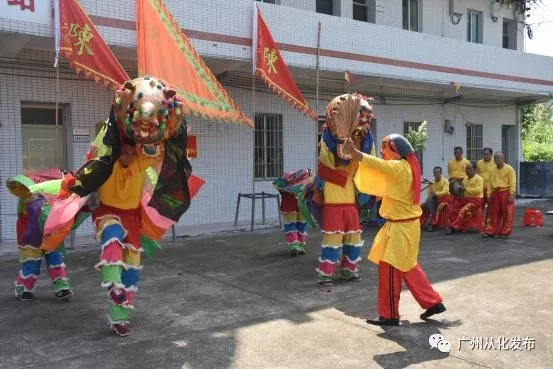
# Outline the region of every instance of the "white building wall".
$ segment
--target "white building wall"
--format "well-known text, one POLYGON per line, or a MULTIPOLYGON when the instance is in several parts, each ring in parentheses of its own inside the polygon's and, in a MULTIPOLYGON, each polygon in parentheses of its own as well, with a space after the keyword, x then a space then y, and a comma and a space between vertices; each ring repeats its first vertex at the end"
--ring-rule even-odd
MULTIPOLYGON (((483 0, 463 0, 461 9, 474 8, 484 11, 484 45, 466 42, 466 13, 458 25, 453 25, 449 19, 447 0, 423 0, 423 33, 401 30, 401 0, 379 1, 378 24, 360 22, 347 18, 314 13, 312 9, 306 10, 308 4, 305 0, 300 3, 301 8, 291 8, 286 6, 258 3, 266 21, 276 41, 313 50, 317 44, 317 22, 322 22, 321 49, 343 53, 346 57, 334 56, 321 58, 321 69, 342 72, 347 69, 356 74, 447 84, 452 81, 465 86, 541 94, 546 95, 551 91, 553 83, 553 59, 546 57, 501 48, 502 17, 495 24, 490 17, 490 2, 483 0), (544 80, 540 81, 510 81, 511 76, 544 80), (477 72, 501 74, 501 78, 486 78, 477 72), (442 72, 441 67, 462 69, 463 73, 452 70, 442 72)), ((251 60, 251 50, 249 43, 252 27, 252 1, 246 0, 225 1, 221 0, 190 0, 186 1, 166 0, 167 6, 182 28, 209 33, 213 37, 226 38, 227 42, 215 39, 203 40, 192 37, 191 41, 202 55, 226 59, 251 60)), ((122 0, 114 4, 107 0, 82 0, 83 7, 91 16, 100 16, 105 21, 128 21, 122 29, 111 26, 99 26, 99 31, 109 44, 134 48, 136 44, 134 30, 124 29, 132 26, 135 16, 135 6, 133 0, 122 0)), ((0 18, 0 30, 28 33, 52 37, 51 28, 7 20, 0 18)), ((310 68, 315 68, 315 52, 292 51, 283 51, 288 66, 310 68)), ((505 6, 499 11, 503 15, 509 15, 513 11, 505 6)), ((351 0, 344 1, 341 6, 351 9, 351 0)))
MULTIPOLYGON (((206 184, 193 201, 190 209, 181 219, 179 226, 190 226, 233 222, 237 194, 252 192, 253 130, 242 125, 224 124, 194 118, 190 119, 191 133, 197 136, 198 158, 192 160, 193 172, 205 180, 206 184)), ((501 149, 501 124, 515 125, 515 106, 499 108, 479 108, 450 105, 417 105, 388 100, 386 104, 377 103, 375 109, 377 120, 377 146, 385 135, 392 133, 403 133, 403 121, 428 121, 429 138, 424 155, 424 176, 431 177, 433 166, 441 165, 444 169, 455 145, 466 146, 466 134, 465 123, 470 122, 484 124, 483 144, 497 150, 501 149), (450 119, 455 128, 453 136, 442 132, 444 119, 450 119)), ((0 114, 2 121, 0 132, 0 178, 3 184, 9 176, 22 173, 21 121, 20 113, 21 101, 31 102, 54 103, 55 72, 33 72, 34 77, 23 77, 19 69, 1 69, 0 74, 0 114)), ((112 92, 90 81, 78 79, 70 72, 61 74, 60 103, 68 109, 64 129, 68 155, 68 169, 78 169, 89 144, 71 142, 72 128, 88 128, 93 133, 96 123, 107 118, 108 111, 113 97, 112 92)), ((284 171, 316 167, 316 124, 293 109, 275 94, 256 91, 255 110, 261 113, 275 113, 283 115, 284 171)), ((1 185, 0 190, 0 229, 2 241, 15 239, 15 221, 16 199, 1 185)), ((250 90, 233 87, 227 87, 234 100, 247 115, 251 116, 252 102, 250 90)), ((251 202, 242 199, 240 222, 245 225, 249 222, 251 202)), ((255 182, 255 191, 273 192, 271 181, 255 182)), ((275 200, 267 200, 267 218, 275 218, 277 213, 275 200)), ((80 235, 92 235, 92 222, 88 222, 78 230, 80 235)), ((330 97, 322 96, 320 100, 321 109, 325 106, 330 97)), ((257 203, 257 220, 261 217, 261 204, 257 203)), ((309 105, 315 106, 314 98, 308 97, 309 105)), ((26 51, 24 55, 36 57, 35 53, 26 51)), ((51 54, 42 55, 48 60, 51 54)))

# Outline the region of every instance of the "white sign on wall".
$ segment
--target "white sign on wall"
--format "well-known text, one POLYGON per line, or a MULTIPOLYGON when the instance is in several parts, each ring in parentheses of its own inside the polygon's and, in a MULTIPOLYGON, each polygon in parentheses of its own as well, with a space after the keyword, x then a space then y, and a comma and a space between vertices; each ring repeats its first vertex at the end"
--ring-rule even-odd
POLYGON ((48 25, 52 25, 52 9, 50 0, 0 0, 0 11, 1 17, 14 20, 37 23, 48 25))
POLYGON ((85 128, 74 128, 73 131, 73 142, 84 142, 89 143, 90 141, 90 130, 85 128))

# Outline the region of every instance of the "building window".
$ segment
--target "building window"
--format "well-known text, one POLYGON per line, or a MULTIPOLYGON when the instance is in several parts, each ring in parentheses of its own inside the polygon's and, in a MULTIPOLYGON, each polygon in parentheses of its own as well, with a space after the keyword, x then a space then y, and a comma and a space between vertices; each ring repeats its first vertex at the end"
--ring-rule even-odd
POLYGON ((32 104, 24 103, 21 108, 21 114, 23 165, 24 175, 30 171, 41 170, 52 168, 65 168, 64 144, 65 140, 62 133, 63 119, 63 113, 62 109, 58 109, 58 123, 57 148, 56 145, 56 112, 55 105, 32 104))
POLYGON ((482 130, 483 132, 482 124, 476 124, 470 123, 466 125, 467 139, 467 146, 466 144, 467 151, 466 156, 469 161, 475 161, 480 159, 483 147, 483 141, 482 130))
POLYGON ((282 115, 278 114, 256 114, 255 119, 255 140, 254 144, 255 166, 255 179, 261 179, 266 180, 279 177, 283 171, 283 130, 282 115))
MULTIPOLYGON (((421 121, 416 121, 418 122, 409 121, 411 122, 404 122, 404 136, 408 133, 410 129, 417 130, 422 123, 421 121)), ((423 167, 423 150, 416 150, 415 153, 420 166, 422 173, 423 167)))
POLYGON ((324 14, 340 16, 340 0, 316 0, 316 12, 324 14))
POLYGON ((280 2, 280 0, 257 0, 255 1, 266 3, 275 4, 279 4, 280 2))
POLYGON ((408 30, 419 32, 422 32, 421 25, 422 21, 421 12, 421 0, 403 0, 402 11, 403 25, 403 29, 408 30))
POLYGON ((517 49, 517 24, 515 21, 503 18, 503 42, 502 44, 503 48, 515 50, 517 49))
POLYGON ((373 23, 375 23, 376 11, 376 0, 353 0, 353 19, 355 20, 373 23))
POLYGON ((467 12, 468 36, 468 41, 475 43, 483 43, 483 25, 482 23, 483 19, 482 12, 478 11, 470 10, 470 8, 467 12))

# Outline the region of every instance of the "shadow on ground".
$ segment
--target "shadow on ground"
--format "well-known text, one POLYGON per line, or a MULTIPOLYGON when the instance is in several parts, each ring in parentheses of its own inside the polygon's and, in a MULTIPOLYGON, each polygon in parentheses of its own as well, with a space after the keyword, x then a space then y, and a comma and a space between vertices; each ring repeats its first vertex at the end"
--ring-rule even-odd
MULTIPOLYGON (((333 331, 305 333, 310 341, 302 340, 303 329, 309 332, 320 319, 319 312, 331 309, 344 313, 340 324, 373 316, 376 310, 376 267, 364 260, 360 266, 362 282, 340 282, 332 288, 318 287, 316 280, 320 235, 311 230, 307 256, 293 258, 287 257, 283 236, 277 231, 187 240, 178 245, 168 245, 151 260, 144 260, 145 267, 136 300, 137 309, 132 320, 133 334, 125 339, 113 336, 105 324, 106 291, 99 286, 99 274, 93 268, 98 252, 70 252, 67 258, 68 270, 77 296, 69 303, 56 303, 44 275, 40 279, 35 302, 19 302, 11 296, 18 263, 16 258, 0 260, 0 290, 4 291, 0 300, 0 322, 3 332, 0 342, 0 368, 38 367, 43 368, 217 368, 240 367, 365 367, 399 368, 453 359, 448 355, 426 348, 428 336, 465 324, 470 317, 451 311, 452 320, 412 321, 383 332, 365 327, 361 319, 350 327, 362 337, 371 337, 384 347, 393 343, 395 349, 370 355, 365 362, 348 362, 347 351, 317 363, 325 354, 324 341, 330 346, 340 335, 333 331), (289 329, 290 335, 278 336, 289 329), (268 341, 272 334, 280 338, 268 341), (321 345, 310 344, 321 339, 321 345), (259 336, 250 336, 252 330, 259 336), (251 366, 237 363, 250 362, 251 366)), ((551 238, 553 227, 548 224, 540 229, 516 227, 512 236, 506 239, 483 239, 476 233, 447 236, 437 232, 423 234, 419 260, 431 282, 437 283, 552 258, 551 238)), ((369 226, 364 233, 366 255, 377 228, 369 226)), ((518 209, 515 223, 521 223, 523 209, 518 209)), ((549 210, 553 203, 539 203, 543 210, 549 210)))

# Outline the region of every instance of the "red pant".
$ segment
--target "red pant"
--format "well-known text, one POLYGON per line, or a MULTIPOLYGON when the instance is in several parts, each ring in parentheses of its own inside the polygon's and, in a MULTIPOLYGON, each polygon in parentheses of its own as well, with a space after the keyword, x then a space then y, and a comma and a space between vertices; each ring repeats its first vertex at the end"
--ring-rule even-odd
POLYGON ((512 232, 514 212, 514 202, 509 204, 508 201, 510 194, 509 190, 495 190, 492 194, 486 218, 486 226, 484 232, 489 235, 508 235, 512 232))
POLYGON ((399 319, 399 304, 401 288, 401 281, 404 280, 408 288, 416 300, 423 309, 428 309, 443 301, 440 295, 434 290, 421 267, 418 264, 413 268, 407 272, 402 272, 387 263, 380 261, 379 266, 378 307, 379 317, 390 319, 399 319))
POLYGON ((448 207, 451 200, 449 195, 445 195, 447 196, 442 196, 437 198, 438 202, 438 207, 437 205, 436 211, 431 218, 431 225, 436 227, 443 228, 447 228, 449 225, 449 221, 448 217, 447 212, 448 207))
POLYGON ((459 198, 450 212, 449 217, 452 229, 464 232, 471 228, 481 231, 483 227, 482 204, 482 198, 459 198))
POLYGON ((430 219, 430 225, 440 228, 447 228, 449 225, 449 220, 447 212, 448 205, 451 200, 449 195, 445 195, 437 198, 437 205, 434 213, 430 213, 430 211, 425 204, 420 205, 423 212, 420 218, 420 222, 421 226, 424 226, 427 220, 430 219))

